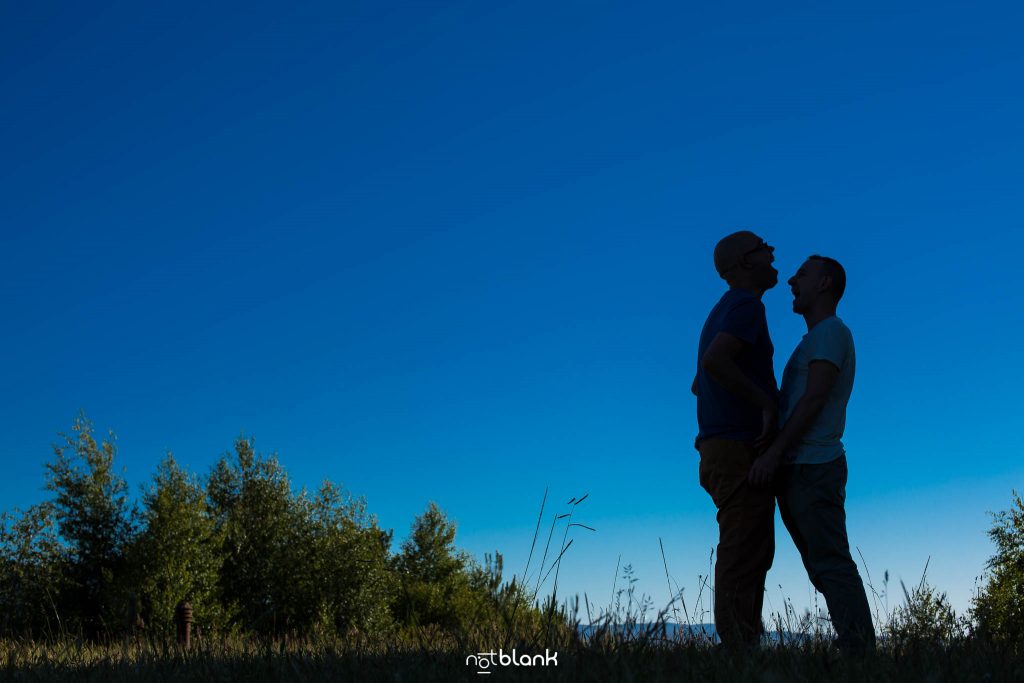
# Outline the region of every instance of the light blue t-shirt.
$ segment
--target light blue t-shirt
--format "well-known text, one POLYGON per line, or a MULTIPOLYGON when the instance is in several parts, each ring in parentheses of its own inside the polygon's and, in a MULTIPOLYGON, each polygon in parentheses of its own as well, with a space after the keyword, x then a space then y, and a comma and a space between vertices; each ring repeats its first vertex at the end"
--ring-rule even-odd
POLYGON ((844 455, 844 447, 841 440, 844 432, 847 406, 852 391, 856 365, 855 349, 851 332, 838 317, 833 316, 821 321, 808 332, 794 351, 784 370, 781 388, 781 423, 785 425, 796 405, 805 392, 810 362, 817 360, 826 360, 839 368, 839 375, 820 413, 796 445, 785 454, 785 462, 795 464, 823 464, 844 455))

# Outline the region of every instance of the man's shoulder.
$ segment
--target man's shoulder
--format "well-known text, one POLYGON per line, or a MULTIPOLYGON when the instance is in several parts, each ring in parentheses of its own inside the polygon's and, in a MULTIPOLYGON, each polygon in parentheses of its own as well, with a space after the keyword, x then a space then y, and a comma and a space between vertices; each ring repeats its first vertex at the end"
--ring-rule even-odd
POLYGON ((742 290, 728 290, 720 299, 710 313, 704 327, 704 334, 711 333, 711 337, 718 332, 725 332, 752 344, 762 333, 767 322, 764 304, 758 296, 742 290))
POLYGON ((822 336, 836 339, 849 340, 852 344, 853 335, 849 327, 838 316, 833 316, 821 321, 811 332, 817 336, 822 336))
POLYGON ((724 314, 741 310, 764 313, 765 307, 761 298, 750 292, 740 289, 731 289, 724 293, 714 308, 724 314))
POLYGON ((838 366, 843 365, 837 361, 841 359, 852 358, 855 353, 852 333, 842 320, 836 317, 831 317, 821 321, 811 329, 801 342, 799 349, 801 362, 807 363, 815 359, 821 359, 830 360, 838 366))

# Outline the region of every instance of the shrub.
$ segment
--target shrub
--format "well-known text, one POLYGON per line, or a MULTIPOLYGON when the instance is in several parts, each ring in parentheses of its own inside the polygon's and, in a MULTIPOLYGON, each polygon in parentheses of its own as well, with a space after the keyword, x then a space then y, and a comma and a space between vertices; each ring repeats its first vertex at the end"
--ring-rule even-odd
POLYGON ((988 572, 985 583, 973 600, 972 613, 980 634, 995 642, 1005 644, 1019 650, 1024 642, 1024 503, 1014 490, 1010 509, 993 514, 993 526, 988 534, 996 545, 996 553, 987 563, 988 572))
POLYGON ((919 584, 909 591, 901 581, 905 602, 895 610, 888 625, 883 630, 883 634, 897 651, 915 647, 941 647, 946 646, 965 635, 967 629, 965 620, 957 616, 949 603, 946 593, 938 591, 926 582, 927 566, 919 584))

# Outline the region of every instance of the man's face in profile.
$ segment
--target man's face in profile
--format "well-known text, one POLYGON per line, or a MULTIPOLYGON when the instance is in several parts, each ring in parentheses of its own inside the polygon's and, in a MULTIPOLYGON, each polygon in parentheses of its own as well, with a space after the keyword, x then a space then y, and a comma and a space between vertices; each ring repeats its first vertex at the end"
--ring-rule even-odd
POLYGON ((814 259, 809 259, 804 262, 793 276, 788 281, 794 297, 792 307, 795 313, 802 314, 811 308, 820 294, 819 290, 822 280, 825 276, 823 271, 824 263, 814 259))
POLYGON ((757 283, 765 290, 773 288, 778 282, 778 271, 772 264, 774 260, 774 248, 769 245, 761 238, 751 234, 751 240, 746 250, 741 256, 741 262, 751 269, 757 283))

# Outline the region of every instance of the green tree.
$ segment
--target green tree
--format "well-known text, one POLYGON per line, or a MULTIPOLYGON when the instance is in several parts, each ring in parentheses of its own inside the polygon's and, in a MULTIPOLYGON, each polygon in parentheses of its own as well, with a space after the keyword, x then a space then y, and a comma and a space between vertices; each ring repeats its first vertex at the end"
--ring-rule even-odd
POLYGON ((402 552, 398 560, 398 567, 404 575, 412 579, 430 583, 443 584, 449 581, 463 571, 466 565, 466 558, 455 548, 456 524, 448 520, 445 514, 434 502, 430 502, 426 510, 413 521, 409 537, 402 545, 402 552))
POLYGON ((169 453, 158 467, 151 484, 143 495, 143 529, 127 551, 130 583, 149 628, 162 633, 172 632, 174 611, 179 601, 186 600, 192 603, 196 622, 201 625, 215 627, 223 621, 218 590, 218 579, 223 560, 223 545, 221 536, 207 508, 205 493, 196 478, 181 468, 169 453))
POLYGON ((222 457, 210 474, 207 490, 215 526, 222 535, 224 561, 219 579, 222 597, 235 622, 243 628, 266 632, 305 631, 314 628, 379 634, 394 625, 389 607, 398 585, 389 562, 390 533, 380 530, 374 518, 366 513, 364 500, 354 498, 327 481, 316 494, 292 493, 285 471, 274 457, 264 458, 255 453, 252 440, 241 439, 235 443, 235 458, 222 457))
POLYGON ((350 497, 341 488, 325 481, 315 496, 302 498, 308 522, 308 545, 310 552, 308 568, 309 592, 315 596, 322 626, 330 626, 342 632, 353 630, 368 634, 382 635, 392 629, 393 621, 389 607, 397 591, 397 578, 391 569, 389 553, 391 533, 380 530, 374 517, 367 513, 364 499, 350 497))
POLYGON ((292 494, 286 473, 274 456, 262 457, 254 452, 254 441, 240 438, 235 442, 235 458, 222 457, 215 466, 208 481, 207 490, 216 529, 223 541, 223 563, 220 575, 220 591, 232 622, 244 628, 265 632, 278 632, 300 628, 316 611, 316 605, 308 599, 308 591, 300 590, 308 581, 310 550, 307 544, 307 525, 296 497, 292 494))
POLYGON ((988 532, 996 547, 996 553, 987 563, 987 580, 973 601, 971 613, 980 633, 995 641, 1020 649, 1024 643, 1024 504, 1015 490, 1012 494, 1013 503, 1009 509, 993 514, 993 528, 988 532))
POLYGON ((117 604, 114 581, 123 568, 125 548, 132 536, 132 518, 125 479, 114 470, 115 446, 116 437, 111 430, 108 439, 99 444, 95 439, 91 422, 81 413, 72 426, 72 435, 60 434, 65 443, 54 446, 54 460, 46 465, 47 474, 46 489, 56 495, 52 503, 60 534, 68 547, 68 566, 66 590, 62 593, 61 608, 87 636, 96 637, 110 624, 120 621, 125 606, 117 604))
POLYGON ((51 636, 60 633, 63 625, 57 607, 66 567, 65 550, 58 536, 56 519, 52 505, 44 503, 29 508, 23 512, 17 511, 0 513, 0 633, 11 635, 51 636))
POLYGON ((435 503, 431 502, 423 513, 414 520, 410 533, 395 561, 401 587, 395 603, 395 614, 404 624, 417 625, 436 624, 447 630, 464 630, 487 623, 495 616, 489 601, 500 581, 500 569, 496 581, 492 569, 482 569, 465 553, 455 547, 456 526, 435 503))

